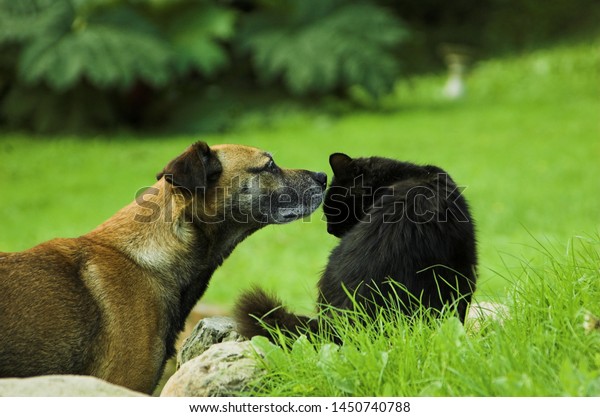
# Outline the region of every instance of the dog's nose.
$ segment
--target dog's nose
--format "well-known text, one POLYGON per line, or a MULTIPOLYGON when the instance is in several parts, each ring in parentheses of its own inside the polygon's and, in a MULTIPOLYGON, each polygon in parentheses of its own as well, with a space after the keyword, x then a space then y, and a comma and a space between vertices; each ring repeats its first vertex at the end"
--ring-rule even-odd
POLYGON ((313 173, 312 176, 314 180, 320 184, 320 185, 325 186, 327 182, 327 174, 323 172, 319 172, 317 173, 313 173))

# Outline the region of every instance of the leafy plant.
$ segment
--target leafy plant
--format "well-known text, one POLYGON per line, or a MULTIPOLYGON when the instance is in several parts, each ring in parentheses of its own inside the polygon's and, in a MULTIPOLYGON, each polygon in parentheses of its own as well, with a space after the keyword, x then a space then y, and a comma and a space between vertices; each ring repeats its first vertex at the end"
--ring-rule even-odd
POLYGON ((219 42, 233 34, 234 13, 208 0, 140 0, 136 1, 116 0, 0 0, 0 51, 11 51, 12 60, 2 63, 1 70, 7 80, 2 106, 2 115, 10 125, 29 126, 41 131, 56 130, 68 126, 78 130, 87 126, 106 127, 121 118, 140 118, 147 103, 159 97, 156 93, 193 73, 212 75, 227 64, 227 55, 219 42), (65 111, 62 115, 57 109, 65 111))
POLYGON ((213 2, 201 0, 190 1, 176 0, 175 2, 171 1, 166 4, 172 7, 160 7, 155 10, 154 18, 164 29, 165 36, 174 48, 175 62, 175 69, 179 75, 184 75, 191 71, 195 71, 207 76, 213 76, 220 70, 225 69, 229 61, 229 57, 222 43, 232 38, 235 32, 236 14, 234 10, 223 7, 213 2), (173 7, 172 3, 179 3, 173 7))
POLYGON ((19 79, 29 86, 44 83, 58 92, 71 88, 85 78, 93 85, 102 88, 129 88, 135 80, 141 80, 153 86, 163 86, 170 78, 169 62, 172 58, 169 46, 159 35, 156 28, 132 8, 124 4, 114 8, 114 3, 103 0, 23 0, 30 5, 29 13, 23 13, 14 6, 14 2, 4 0, 2 6, 2 20, 11 20, 11 25, 0 42, 10 39, 21 40, 23 48, 19 56, 18 67, 19 79))
POLYGON ((322 93, 345 89, 356 84, 363 86, 371 93, 377 95, 387 92, 399 75, 399 64, 394 56, 394 50, 407 35, 407 30, 394 16, 372 3, 341 0, 322 1, 318 0, 287 0, 278 2, 262 2, 263 11, 247 18, 239 33, 239 47, 241 51, 250 54, 253 67, 259 79, 268 84, 280 80, 294 94, 322 93))

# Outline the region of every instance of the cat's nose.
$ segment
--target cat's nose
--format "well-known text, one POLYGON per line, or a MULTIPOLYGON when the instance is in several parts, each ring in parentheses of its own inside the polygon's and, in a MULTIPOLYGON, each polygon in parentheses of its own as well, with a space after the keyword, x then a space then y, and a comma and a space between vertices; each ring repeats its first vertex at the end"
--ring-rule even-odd
POLYGON ((324 187, 326 186, 327 181, 327 177, 326 173, 322 172, 315 172, 317 173, 312 173, 312 178, 320 185, 324 187))

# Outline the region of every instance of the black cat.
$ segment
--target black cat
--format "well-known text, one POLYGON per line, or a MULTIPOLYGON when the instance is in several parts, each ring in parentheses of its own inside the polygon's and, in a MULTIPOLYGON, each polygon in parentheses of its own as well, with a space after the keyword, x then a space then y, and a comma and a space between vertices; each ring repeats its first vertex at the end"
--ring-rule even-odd
MULTIPOLYGON (((344 154, 336 153, 329 158, 334 175, 324 203, 328 232, 341 239, 339 245, 331 252, 328 264, 318 284, 319 293, 318 306, 322 309, 329 306, 345 310, 352 310, 357 302, 372 317, 379 307, 397 306, 405 315, 411 315, 421 304, 435 313, 447 305, 455 305, 458 316, 463 323, 475 287, 477 258, 474 226, 467 203, 458 187, 444 170, 430 165, 422 166, 379 157, 353 159, 344 154)), ((257 288, 242 295, 238 301, 235 312, 239 332, 249 338, 256 335, 270 336, 268 332, 255 317, 271 327, 277 327, 289 333, 298 334, 308 327, 313 333, 319 329, 319 322, 308 317, 295 315, 282 307, 280 300, 257 288)))

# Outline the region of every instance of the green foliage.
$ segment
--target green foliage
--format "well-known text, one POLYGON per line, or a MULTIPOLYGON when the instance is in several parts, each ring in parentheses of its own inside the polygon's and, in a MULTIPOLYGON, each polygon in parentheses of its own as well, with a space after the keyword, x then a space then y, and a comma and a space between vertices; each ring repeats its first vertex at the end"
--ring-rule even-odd
MULTIPOLYGON (((0 0, 0 52, 9 57, 0 61, 0 74, 7 84, 0 87, 1 115, 7 124, 44 131, 114 126, 123 123, 143 123, 147 120, 178 119, 204 101, 208 84, 218 80, 229 85, 226 77, 249 78, 244 72, 245 64, 232 69, 228 64, 241 58, 231 54, 235 50, 245 51, 263 83, 277 85, 281 77, 287 90, 295 94, 345 92, 348 87, 358 85, 373 95, 389 91, 400 72, 393 52, 407 32, 394 17, 375 5, 366 2, 289 0, 285 2, 265 3, 254 12, 242 14, 234 6, 211 0, 26 0, 20 1, 0 0), (235 26, 240 17, 242 22, 239 33, 235 26)), ((196 125, 197 113, 189 118, 196 125)))
POLYGON ((287 0, 282 2, 264 2, 264 11, 246 19, 239 35, 241 50, 250 53, 255 72, 265 83, 280 79, 293 94, 321 93, 338 89, 343 90, 357 83, 376 95, 387 92, 399 75, 399 66, 393 54, 407 34, 405 27, 392 15, 374 4, 365 2, 302 0, 287 0))
MULTIPOLYGON (((82 1, 58 0, 54 1, 26 0, 31 6, 30 13, 22 15, 10 7, 2 7, 2 20, 12 21, 10 27, 0 41, 15 40, 23 42, 18 64, 18 77, 27 85, 45 84, 60 93, 75 86, 83 79, 87 79, 93 85, 99 88, 128 88, 138 79, 154 86, 163 86, 169 79, 169 63, 172 56, 167 44, 157 36, 155 28, 130 7, 110 7, 112 2, 102 1, 82 1)), ((15 3, 5 0, 2 5, 15 3)))
POLYGON ((184 75, 192 71, 196 71, 207 76, 215 75, 219 70, 224 69, 229 62, 229 57, 220 43, 230 39, 234 34, 234 26, 236 18, 235 12, 215 4, 195 1, 183 3, 179 8, 173 8, 166 16, 164 11, 160 11, 160 19, 165 29, 165 35, 174 48, 176 60, 176 67, 178 74, 184 75))
POLYGON ((101 93, 96 89, 85 83, 77 87, 58 94, 44 86, 30 87, 23 85, 16 85, 11 88, 0 104, 0 113, 9 121, 12 126, 29 126, 38 131, 47 132, 65 131, 74 132, 86 132, 92 125, 97 129, 104 129, 115 128, 118 123, 118 116, 113 106, 114 101, 110 95, 101 93))
POLYGON ((557 0, 549 4, 543 0, 459 0, 444 3, 434 0, 280 0, 223 1, 219 0, 0 0, 0 125, 37 131, 98 130, 122 126, 194 131, 215 131, 231 127, 247 109, 272 108, 282 100, 294 100, 296 106, 322 104, 325 111, 340 112, 359 106, 378 109, 396 84, 411 72, 443 68, 439 45, 449 42, 475 46, 470 49, 479 57, 527 47, 562 38, 564 34, 594 32, 600 11, 597 0, 557 0))
POLYGON ((225 67, 229 60, 220 42, 233 35, 234 13, 208 0, 137 1, 113 0, 26 0, 20 1, 0 0, 0 52, 12 51, 16 58, 0 67, 10 83, 2 101, 2 115, 11 126, 30 126, 35 130, 48 131, 111 126, 128 113, 122 109, 138 103, 141 114, 148 100, 135 99, 141 89, 145 98, 158 97, 156 93, 196 72, 208 76, 225 67))

